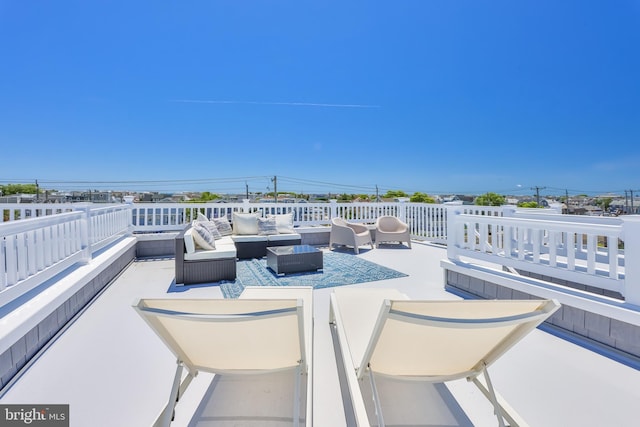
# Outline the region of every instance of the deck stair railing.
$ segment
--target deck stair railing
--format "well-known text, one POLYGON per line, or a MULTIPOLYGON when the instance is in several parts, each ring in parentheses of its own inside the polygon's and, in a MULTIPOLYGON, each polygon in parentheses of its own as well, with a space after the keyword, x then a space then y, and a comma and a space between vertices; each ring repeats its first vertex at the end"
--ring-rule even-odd
POLYGON ((588 217, 541 213, 522 212, 506 209, 503 216, 474 215, 466 213, 454 206, 449 212, 448 223, 449 230, 447 246, 448 258, 457 261, 463 258, 491 263, 533 273, 542 276, 581 284, 618 293, 629 303, 640 306, 640 287, 634 277, 640 277, 640 268, 637 261, 624 263, 626 258, 640 261, 640 216, 628 216, 615 218, 607 217, 588 217))
POLYGON ((114 205, 106 206, 86 204, 73 204, 73 211, 66 208, 59 209, 43 209, 36 213, 30 208, 21 207, 12 211, 21 213, 20 220, 7 221, 0 223, 0 307, 21 296, 77 263, 84 264, 90 262, 93 253, 130 232, 130 205, 114 205))

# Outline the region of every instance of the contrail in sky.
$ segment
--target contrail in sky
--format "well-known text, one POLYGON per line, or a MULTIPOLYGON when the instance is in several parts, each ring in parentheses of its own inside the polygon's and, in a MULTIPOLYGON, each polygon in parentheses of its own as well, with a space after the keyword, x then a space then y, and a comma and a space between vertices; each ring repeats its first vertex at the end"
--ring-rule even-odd
POLYGON ((190 100, 183 99, 171 101, 173 102, 186 103, 209 104, 238 104, 261 105, 297 106, 314 107, 324 107, 347 108, 382 108, 378 105, 354 104, 341 104, 319 103, 293 102, 276 102, 254 101, 239 101, 217 100, 190 100))

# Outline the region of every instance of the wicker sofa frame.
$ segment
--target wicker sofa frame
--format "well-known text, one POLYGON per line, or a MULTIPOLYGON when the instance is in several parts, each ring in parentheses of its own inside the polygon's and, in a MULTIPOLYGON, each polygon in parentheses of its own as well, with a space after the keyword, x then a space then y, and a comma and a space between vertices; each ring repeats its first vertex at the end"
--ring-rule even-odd
POLYGON ((213 259, 191 260, 185 260, 184 257, 185 252, 184 233, 190 228, 190 224, 182 230, 175 238, 175 268, 176 284, 190 284, 214 282, 225 280, 236 280, 236 257, 230 258, 213 259))
POLYGON ((301 238, 298 234, 297 237, 292 237, 291 239, 281 240, 267 240, 267 236, 263 236, 264 240, 245 242, 234 241, 237 252, 237 257, 241 259, 262 258, 266 256, 267 252, 267 247, 301 245, 301 238))

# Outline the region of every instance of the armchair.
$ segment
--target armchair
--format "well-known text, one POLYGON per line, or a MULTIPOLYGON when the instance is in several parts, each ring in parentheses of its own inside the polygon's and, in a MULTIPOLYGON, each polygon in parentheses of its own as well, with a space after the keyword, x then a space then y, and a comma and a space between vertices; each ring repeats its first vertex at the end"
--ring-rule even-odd
POLYGON ((343 219, 335 216, 332 221, 330 236, 329 249, 331 250, 334 245, 352 246, 354 248, 355 254, 359 254, 359 246, 367 244, 371 245, 372 250, 374 248, 369 229, 365 225, 347 222, 343 219))
POLYGON ((397 218, 392 216, 382 216, 377 218, 376 223, 376 247, 379 247, 380 242, 407 242, 409 248, 411 248, 411 240, 408 225, 397 218))

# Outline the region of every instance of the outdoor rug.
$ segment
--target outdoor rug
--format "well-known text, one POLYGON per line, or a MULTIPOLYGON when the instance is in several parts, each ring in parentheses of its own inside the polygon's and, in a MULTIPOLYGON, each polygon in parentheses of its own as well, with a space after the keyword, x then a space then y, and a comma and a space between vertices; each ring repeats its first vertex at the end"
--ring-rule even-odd
POLYGON ((225 298, 238 298, 245 286, 311 286, 315 289, 326 288, 389 279, 403 277, 408 275, 360 258, 354 255, 336 252, 323 252, 323 270, 312 272, 295 273, 279 276, 266 266, 266 258, 237 261, 237 279, 232 282, 221 282, 220 287, 225 298))

